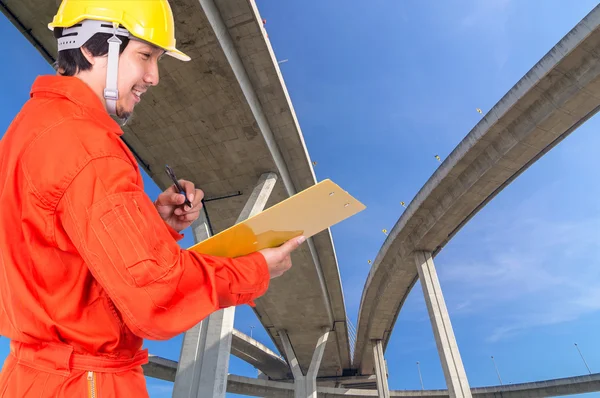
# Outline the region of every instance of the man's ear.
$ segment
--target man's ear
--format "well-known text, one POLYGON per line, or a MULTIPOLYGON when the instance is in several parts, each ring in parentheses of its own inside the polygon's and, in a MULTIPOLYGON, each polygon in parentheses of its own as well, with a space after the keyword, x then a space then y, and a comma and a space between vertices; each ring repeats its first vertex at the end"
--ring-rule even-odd
POLYGON ((82 46, 81 48, 80 46, 80 51, 81 51, 83 55, 90 64, 93 65, 95 64, 95 58, 92 54, 86 47, 82 46))

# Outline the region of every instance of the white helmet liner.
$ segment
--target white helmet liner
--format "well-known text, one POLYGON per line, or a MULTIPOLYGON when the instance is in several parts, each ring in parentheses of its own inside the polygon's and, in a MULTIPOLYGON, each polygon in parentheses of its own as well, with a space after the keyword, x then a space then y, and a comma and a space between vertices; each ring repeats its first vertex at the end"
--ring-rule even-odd
POLYGON ((82 47, 95 33, 106 33, 126 37, 130 37, 129 31, 123 28, 117 28, 116 32, 112 22, 108 22, 93 20, 84 20, 81 23, 69 28, 63 28, 62 37, 58 39, 58 51, 70 49, 76 49, 82 47))

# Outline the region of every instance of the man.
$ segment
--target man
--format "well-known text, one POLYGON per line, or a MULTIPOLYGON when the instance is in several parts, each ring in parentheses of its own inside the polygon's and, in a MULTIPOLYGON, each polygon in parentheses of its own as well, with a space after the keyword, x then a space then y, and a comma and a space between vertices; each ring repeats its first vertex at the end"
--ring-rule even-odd
POLYGON ((266 292, 270 278, 278 276, 291 267, 290 254, 304 239, 291 240, 278 248, 269 249, 238 258, 220 258, 182 250, 176 242, 199 215, 203 193, 188 181, 181 181, 192 207, 183 206, 185 198, 171 186, 153 203, 143 191, 142 180, 135 158, 120 139, 121 129, 110 114, 125 122, 147 89, 159 83, 158 60, 165 54, 184 60, 190 59, 175 48, 173 16, 167 0, 133 1, 64 0, 50 27, 59 41, 58 75, 37 77, 28 100, 0 143, 0 334, 11 339, 11 351, 0 375, 0 397, 148 397, 141 367, 147 360, 147 350, 141 350, 143 339, 169 339, 191 328, 212 312, 225 307, 249 303, 266 292))

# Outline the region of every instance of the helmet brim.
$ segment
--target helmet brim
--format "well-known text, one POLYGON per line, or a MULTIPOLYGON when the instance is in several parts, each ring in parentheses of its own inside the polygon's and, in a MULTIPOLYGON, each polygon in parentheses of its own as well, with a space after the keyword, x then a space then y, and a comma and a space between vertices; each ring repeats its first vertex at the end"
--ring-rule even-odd
POLYGON ((166 50, 166 54, 175 58, 182 61, 190 61, 191 59, 188 55, 175 48, 169 48, 167 49, 166 50))

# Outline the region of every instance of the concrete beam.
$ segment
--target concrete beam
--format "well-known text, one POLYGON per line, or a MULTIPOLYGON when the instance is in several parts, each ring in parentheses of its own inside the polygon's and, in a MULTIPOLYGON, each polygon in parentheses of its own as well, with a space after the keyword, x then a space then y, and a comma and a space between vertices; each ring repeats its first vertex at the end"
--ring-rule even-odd
MULTIPOLYGON (((231 67, 256 121, 263 136, 289 196, 293 195, 297 192, 284 159, 278 146, 261 104, 257 96, 241 59, 235 48, 233 41, 223 20, 213 0, 199 0, 200 4, 231 67)), ((308 238, 307 243, 318 275, 321 291, 328 316, 330 329, 334 327, 334 320, 331 302, 319 258, 312 238, 308 238)))
POLYGON ((177 361, 175 361, 164 358, 150 354, 148 363, 142 366, 143 370, 145 376, 154 378, 166 381, 174 382, 175 380, 177 369, 177 361))
POLYGON ((432 257, 430 252, 420 252, 415 252, 415 263, 417 268, 434 333, 435 338, 446 382, 451 398, 471 398, 471 392, 453 330, 432 257))
POLYGON ((228 392, 235 394, 268 398, 294 398, 294 386, 293 382, 289 382, 273 381, 261 379, 257 379, 234 375, 229 375, 228 380, 228 392))
POLYGON ((292 377, 287 363, 281 357, 259 342, 235 329, 232 334, 232 339, 231 354, 241 359, 250 364, 271 380, 277 380, 288 379, 292 377))
POLYGON ((388 377, 387 366, 384 357, 383 345, 381 340, 372 340, 374 354, 375 372, 376 376, 377 390, 379 394, 379 397, 386 398, 390 398, 390 393, 388 383, 388 377))
MULTIPOLYGON (((195 398, 201 395, 224 398, 226 393, 227 379, 235 312, 235 307, 229 307, 212 314, 185 334, 174 388, 173 397, 178 398, 195 398)), ((236 224, 241 222, 261 212, 265 207, 277 180, 277 175, 273 173, 265 173, 260 178, 238 218, 236 224)), ((199 226, 196 230, 204 234, 204 229, 199 226)))
MULTIPOLYGON (((276 380, 291 379, 288 364, 280 357, 264 345, 239 331, 234 329, 232 335, 232 349, 231 354, 247 362, 255 367, 266 379, 276 380)), ((174 382, 178 363, 175 361, 151 355, 149 363, 143 367, 146 376, 168 381, 174 382)), ((368 378, 347 377, 338 379, 342 382, 363 381, 368 381, 368 378)), ((325 377, 322 381, 329 381, 325 377)), ((335 377, 330 380, 337 380, 335 377)))

